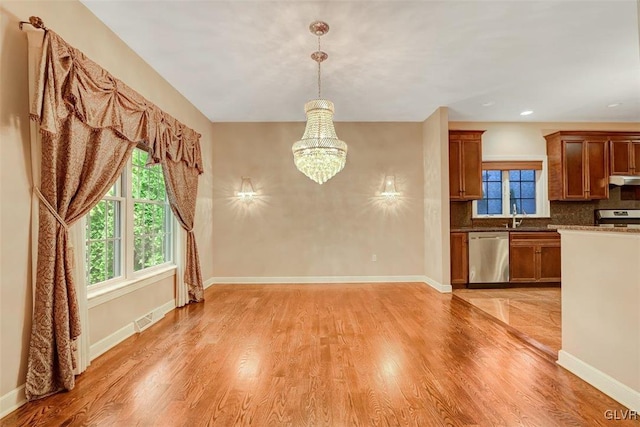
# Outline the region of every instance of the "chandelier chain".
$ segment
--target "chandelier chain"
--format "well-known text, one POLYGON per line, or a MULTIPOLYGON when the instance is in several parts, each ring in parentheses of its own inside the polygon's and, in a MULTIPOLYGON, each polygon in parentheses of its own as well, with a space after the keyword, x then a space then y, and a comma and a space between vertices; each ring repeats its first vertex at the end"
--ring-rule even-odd
MULTIPOLYGON (((321 61, 317 61, 318 67, 318 99, 321 99, 321 61)), ((318 52, 321 52, 320 37, 319 35, 318 38, 318 52)))

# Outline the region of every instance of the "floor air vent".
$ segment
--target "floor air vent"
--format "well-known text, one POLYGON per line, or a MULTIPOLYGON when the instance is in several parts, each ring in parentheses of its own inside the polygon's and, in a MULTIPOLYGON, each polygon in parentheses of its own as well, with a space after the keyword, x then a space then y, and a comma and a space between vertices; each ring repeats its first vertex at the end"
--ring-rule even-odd
POLYGON ((144 330, 150 326, 153 322, 153 312, 151 312, 146 315, 140 318, 135 320, 135 329, 138 333, 144 330))

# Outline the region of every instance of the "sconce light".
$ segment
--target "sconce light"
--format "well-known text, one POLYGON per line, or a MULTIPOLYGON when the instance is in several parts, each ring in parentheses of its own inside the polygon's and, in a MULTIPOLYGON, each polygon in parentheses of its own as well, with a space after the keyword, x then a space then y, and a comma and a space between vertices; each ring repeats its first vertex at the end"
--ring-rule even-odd
POLYGON ((383 190, 380 194, 388 200, 396 199, 395 198, 401 194, 396 190, 395 180, 395 176, 391 175, 386 175, 384 181, 383 190))
POLYGON ((239 198, 246 201, 251 201, 256 194, 257 194, 254 189, 250 178, 244 177, 242 179, 241 187, 240 191, 236 193, 239 198))

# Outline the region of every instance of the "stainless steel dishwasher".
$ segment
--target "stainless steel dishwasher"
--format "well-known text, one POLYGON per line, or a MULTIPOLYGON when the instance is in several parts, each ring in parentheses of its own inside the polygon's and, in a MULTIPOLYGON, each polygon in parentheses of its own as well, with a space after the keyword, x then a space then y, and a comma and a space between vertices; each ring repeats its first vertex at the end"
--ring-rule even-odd
POLYGON ((469 287, 489 287, 493 285, 509 283, 509 232, 469 232, 469 287))

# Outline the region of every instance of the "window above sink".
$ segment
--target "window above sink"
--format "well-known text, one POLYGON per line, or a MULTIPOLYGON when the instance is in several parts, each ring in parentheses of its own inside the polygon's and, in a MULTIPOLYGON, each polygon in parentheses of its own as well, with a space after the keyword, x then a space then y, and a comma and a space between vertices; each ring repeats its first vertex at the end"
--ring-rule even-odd
POLYGON ((515 207, 516 215, 523 217, 549 217, 549 203, 547 195, 547 180, 546 157, 526 157, 528 158, 500 157, 495 156, 490 158, 484 158, 482 165, 482 199, 472 201, 472 218, 506 218, 512 216, 515 207))

